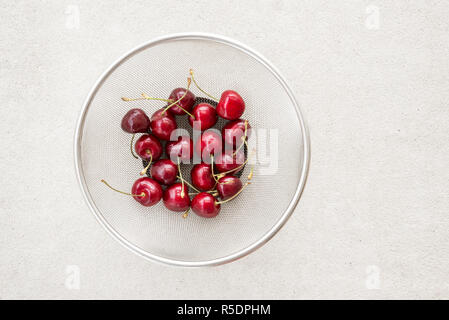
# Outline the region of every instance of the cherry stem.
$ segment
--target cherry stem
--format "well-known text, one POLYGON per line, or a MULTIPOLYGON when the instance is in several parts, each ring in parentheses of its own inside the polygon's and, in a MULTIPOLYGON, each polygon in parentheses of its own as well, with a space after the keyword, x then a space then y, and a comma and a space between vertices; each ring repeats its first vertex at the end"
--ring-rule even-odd
POLYGON ((155 100, 167 102, 172 104, 173 100, 169 99, 158 98, 150 97, 144 93, 141 93, 142 97, 140 98, 132 98, 122 97, 121 99, 124 101, 129 101, 146 100, 155 100))
POLYGON ((190 113, 180 106, 176 104, 179 102, 186 96, 189 90, 191 83, 191 78, 187 78, 187 87, 186 91, 182 97, 181 97, 177 100, 169 105, 165 108, 164 109, 161 114, 163 115, 165 112, 173 106, 176 105, 182 109, 185 112, 193 118, 195 119, 195 117, 190 113))
MULTIPOLYGON (((175 104, 185 112, 189 114, 186 110, 176 103, 173 99, 169 99, 157 98, 150 97, 144 93, 142 93, 142 97, 140 98, 130 98, 122 97, 121 99, 124 101, 129 101, 148 100, 154 100, 163 101, 169 103, 173 103, 175 104)), ((194 116, 192 115, 191 115, 192 117, 194 116)))
POLYGON ((190 206, 183 214, 182 216, 184 219, 187 218, 189 212, 190 210, 190 206))
MULTIPOLYGON (((218 194, 218 192, 214 189, 212 189, 208 191, 204 191, 205 192, 210 194, 214 196, 217 196, 218 194)), ((196 195, 202 192, 202 191, 201 191, 197 190, 199 191, 193 193, 189 193, 189 195, 194 196, 192 195, 196 195)))
POLYGON ((235 151, 232 155, 234 156, 236 155, 238 151, 240 151, 242 147, 246 144, 247 148, 248 146, 248 144, 246 140, 243 140, 243 136, 242 138, 243 142, 242 143, 235 151))
POLYGON ((250 182, 246 182, 244 186, 235 194, 231 197, 223 201, 218 201, 220 202, 215 201, 215 203, 216 205, 225 203, 232 200, 238 196, 244 189, 246 187, 250 184, 252 183, 250 182))
POLYGON ((216 175, 218 176, 222 175, 226 175, 226 174, 234 172, 238 170, 244 166, 245 166, 248 161, 249 161, 250 157, 253 153, 255 153, 256 150, 254 148, 251 153, 243 163, 239 166, 234 169, 224 172, 223 172, 219 174, 216 175))
POLYGON ((240 145, 233 154, 233 155, 237 155, 236 154, 243 146, 244 145, 246 144, 248 148, 247 140, 246 142, 247 134, 247 130, 248 122, 249 121, 245 120, 244 125, 245 126, 244 135, 245 136, 241 137, 242 143, 240 145))
POLYGON ((251 167, 250 172, 247 178, 248 182, 249 181, 252 179, 253 175, 253 173, 254 167, 251 167))
POLYGON ((147 153, 150 154, 150 159, 148 164, 140 173, 141 176, 145 175, 147 172, 147 171, 150 167, 152 163, 152 156, 151 151, 147 150, 147 153))
POLYGON ((216 178, 216 176, 214 172, 214 155, 212 155, 210 156, 211 160, 211 164, 210 162, 211 168, 212 176, 214 179, 216 183, 215 185, 220 182, 217 181, 221 178, 221 174, 218 174, 216 178))
POLYGON ((253 167, 251 167, 249 175, 247 177, 247 181, 243 187, 235 194, 230 198, 223 201, 217 202, 216 200, 215 204, 222 204, 232 200, 240 194, 243 190, 246 187, 250 184, 251 184, 250 180, 252 179, 253 175, 253 167))
POLYGON ((181 180, 182 187, 181 194, 181 198, 184 198, 185 194, 184 189, 184 179, 183 179, 181 170, 180 165, 180 158, 178 155, 177 160, 178 168, 180 180, 181 180))
POLYGON ((216 101, 218 101, 220 100, 215 97, 211 95, 205 91, 199 86, 194 77, 194 74, 193 69, 190 69, 189 72, 191 76, 192 80, 197 88, 203 93, 205 94, 212 99, 216 101))
POLYGON ((131 153, 134 158, 138 159, 138 157, 139 156, 135 155, 133 148, 133 143, 135 136, 135 134, 133 134, 131 140, 130 145, 130 149, 131 153))
MULTIPOLYGON (((202 192, 196 188, 192 185, 186 180, 184 180, 184 184, 185 183, 194 190, 198 193, 202 192)), ((182 179, 180 176, 177 176, 177 178, 182 179)))
POLYGON ((111 189, 119 193, 130 196, 137 197, 144 197, 145 195, 145 194, 143 191, 140 195, 136 194, 127 193, 116 189, 109 185, 106 181, 102 179, 101 182, 103 183, 111 189))
POLYGON ((223 176, 229 173, 231 173, 237 171, 244 166, 245 166, 248 161, 249 158, 245 160, 242 164, 237 167, 233 169, 228 171, 222 172, 216 175, 218 177, 223 176))

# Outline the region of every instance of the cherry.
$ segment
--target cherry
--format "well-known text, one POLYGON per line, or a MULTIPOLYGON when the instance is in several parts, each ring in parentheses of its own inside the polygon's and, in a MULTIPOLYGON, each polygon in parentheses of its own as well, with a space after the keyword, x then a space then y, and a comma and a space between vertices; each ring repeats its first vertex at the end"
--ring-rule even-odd
POLYGON ((236 194, 241 188, 242 190, 242 183, 240 179, 234 176, 230 175, 226 175, 218 180, 217 186, 217 190, 219 195, 222 200, 225 200, 230 198, 236 194))
POLYGON ((243 143, 243 139, 248 139, 251 133, 251 127, 247 120, 237 119, 238 120, 229 121, 222 129, 222 135, 225 143, 233 147, 233 148, 239 146, 243 143), (244 127, 246 122, 246 128, 244 127), (246 131, 246 136, 244 135, 246 131))
POLYGON ((240 118, 244 112, 245 108, 245 104, 241 96, 236 92, 232 90, 225 90, 222 94, 217 106, 216 110, 219 116, 225 119, 230 120, 234 120, 240 118))
POLYGON ((210 194, 205 192, 201 192, 194 197, 191 204, 192 210, 199 216, 207 218, 211 218, 217 216, 220 211, 221 205, 217 203, 214 197, 210 194))
POLYGON ((202 134, 198 139, 195 146, 195 150, 198 155, 204 160, 209 160, 211 154, 217 154, 221 153, 222 149, 222 140, 220 135, 214 131, 209 130, 202 133, 202 134))
POLYGON ((143 135, 136 141, 135 146, 136 153, 144 160, 155 160, 159 159, 162 153, 162 146, 158 139, 154 135, 148 134, 143 135))
POLYGON ((161 186, 157 182, 150 178, 146 177, 138 179, 134 182, 132 188, 132 193, 127 193, 116 189, 109 185, 105 180, 101 180, 103 183, 113 190, 119 193, 126 195, 132 196, 136 201, 145 206, 152 206, 160 201, 162 197, 163 192, 161 186))
POLYGON ((159 202, 162 197, 163 192, 161 186, 156 181, 152 179, 147 177, 143 177, 136 180, 133 185, 132 189, 132 193, 137 195, 140 194, 145 194, 145 196, 139 197, 134 196, 134 199, 140 203, 145 206, 152 206, 159 202))
POLYGON ((124 131, 130 133, 146 133, 148 130, 150 125, 150 121, 148 117, 143 110, 137 108, 129 110, 122 119, 121 126, 124 131))
POLYGON ((245 156, 243 152, 239 151, 235 153, 231 150, 229 150, 219 155, 215 160, 216 167, 219 172, 224 173, 224 172, 229 173, 235 173, 243 169, 243 165, 245 162, 245 156))
POLYGON ((167 159, 162 159, 155 162, 151 167, 150 171, 152 178, 161 184, 165 185, 169 185, 175 182, 177 178, 178 169, 177 165, 172 162, 171 160, 167 159))
POLYGON ((244 112, 245 108, 245 104, 241 96, 236 92, 232 90, 227 90, 223 92, 219 100, 213 96, 202 89, 197 83, 192 69, 190 70, 191 79, 199 90, 215 101, 219 101, 216 110, 219 116, 225 119, 230 120, 234 120, 240 118, 244 112))
POLYGON ((215 108, 211 105, 207 103, 200 103, 194 108, 192 113, 194 117, 195 118, 189 117, 189 122, 192 127, 193 127, 193 125, 194 121, 198 121, 200 125, 200 130, 203 131, 208 129, 212 127, 217 123, 218 117, 215 108))
POLYGON ((169 110, 170 113, 174 115, 185 115, 186 111, 190 112, 195 102, 195 96, 190 90, 183 88, 175 88, 171 93, 169 97, 169 100, 176 101, 182 98, 176 105, 172 106, 169 110), (181 105, 182 109, 179 107, 181 105))
POLYGON ((197 164, 192 168, 191 173, 192 184, 197 188, 203 191, 211 190, 215 185, 215 180, 212 175, 212 173, 211 164, 201 163, 197 164))
POLYGON ((180 136, 177 141, 171 141, 166 144, 166 155, 173 161, 179 157, 182 162, 188 162, 193 156, 193 141, 188 137, 180 136))
POLYGON ((187 187, 181 183, 175 183, 166 189, 163 194, 163 202, 167 209, 178 212, 182 211, 186 211, 190 206, 190 199, 188 195, 188 187, 187 187))
POLYGON ((175 119, 173 115, 169 114, 165 109, 158 109, 152 116, 150 122, 150 126, 153 134, 160 139, 165 140, 169 140, 172 132, 174 130, 178 127, 175 119))

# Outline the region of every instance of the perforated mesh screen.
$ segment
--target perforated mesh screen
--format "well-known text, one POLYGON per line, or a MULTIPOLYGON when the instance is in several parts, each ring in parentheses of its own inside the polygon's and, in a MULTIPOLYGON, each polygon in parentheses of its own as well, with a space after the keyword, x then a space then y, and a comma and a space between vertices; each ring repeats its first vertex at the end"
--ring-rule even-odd
MULTIPOLYGON (((295 108, 285 90, 273 74, 260 62, 240 49, 226 44, 205 39, 183 39, 163 41, 154 46, 149 46, 131 56, 120 64, 99 87, 88 108, 81 136, 81 171, 94 206, 110 226, 129 242, 150 254, 178 261, 205 261, 220 258, 245 249, 269 231, 285 212, 297 190, 304 158, 303 135, 295 108), (242 118, 249 120, 253 129, 278 129, 277 151, 267 146, 257 146, 258 151, 277 152, 277 169, 274 174, 262 175, 263 164, 256 164, 252 183, 237 199, 222 205, 220 215, 212 219, 201 218, 192 213, 184 220, 180 214, 167 210, 162 202, 150 208, 142 206, 130 197, 113 192, 99 181, 104 178, 119 189, 129 191, 142 167, 142 162, 131 157, 129 149, 130 136, 120 129, 121 118, 132 107, 142 108, 150 116, 156 110, 164 106, 164 102, 152 101, 123 102, 121 96, 138 97, 143 91, 151 96, 167 98, 173 88, 185 86, 189 68, 194 68, 196 78, 203 88, 218 96, 226 89, 233 89, 240 93, 246 103, 246 109, 242 118)), ((193 85, 191 90, 198 96, 203 96, 193 85)), ((241 178, 245 178, 249 170, 248 165, 241 178)))

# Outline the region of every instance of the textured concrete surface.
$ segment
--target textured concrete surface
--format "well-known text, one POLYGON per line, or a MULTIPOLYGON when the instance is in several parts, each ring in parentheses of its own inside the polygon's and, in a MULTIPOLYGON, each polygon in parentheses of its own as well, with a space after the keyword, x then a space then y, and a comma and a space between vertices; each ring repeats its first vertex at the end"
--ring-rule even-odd
POLYGON ((449 90, 449 3, 443 1, 304 1, 114 1, 73 1, 0 1, 0 90, 1 106, 0 173, 0 298, 146 298, 413 298, 449 299, 449 195, 448 191, 449 177, 449 90), (213 32, 235 38, 260 51, 282 71, 300 102, 310 125, 312 144, 312 164, 305 192, 293 216, 282 231, 264 247, 244 259, 221 267, 201 269, 180 269, 147 262, 124 249, 102 229, 84 203, 75 178, 72 149, 74 128, 83 100, 97 78, 112 61, 129 49, 156 36, 185 31, 213 32))

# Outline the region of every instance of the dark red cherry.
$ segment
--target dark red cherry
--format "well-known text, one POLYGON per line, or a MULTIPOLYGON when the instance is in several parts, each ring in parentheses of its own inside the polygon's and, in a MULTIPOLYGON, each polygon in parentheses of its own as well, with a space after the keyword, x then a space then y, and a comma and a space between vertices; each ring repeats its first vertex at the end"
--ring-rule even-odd
POLYGON ((199 216, 207 218, 211 218, 216 216, 219 214, 221 206, 220 204, 217 204, 215 199, 210 193, 203 192, 196 195, 193 199, 191 205, 192 210, 199 216))
POLYGON ((162 151, 162 146, 158 139, 153 135, 149 134, 145 134, 138 139, 135 144, 135 150, 138 155, 143 159, 148 160, 152 159, 154 161, 160 158, 162 151))
POLYGON ((164 185, 168 185, 172 184, 176 181, 178 172, 178 168, 176 164, 174 164, 171 160, 167 159, 161 159, 152 164, 150 171, 152 178, 158 182, 164 185))
POLYGON ((165 140, 170 140, 170 136, 173 130, 177 129, 177 124, 174 116, 167 112, 164 112, 164 109, 158 109, 152 116, 150 122, 150 126, 153 134, 160 139, 165 140))
POLYGON ((193 118, 189 116, 189 122, 192 127, 193 127, 194 120, 195 121, 199 122, 201 132, 202 131, 207 130, 215 125, 218 119, 218 117, 215 109, 212 105, 205 103, 201 103, 194 107, 194 108, 192 112, 194 119, 193 118))
POLYGON ((232 90, 225 90, 222 94, 219 102, 217 106, 216 110, 219 116, 225 119, 230 120, 234 120, 240 118, 244 112, 245 108, 245 104, 241 96, 236 92, 232 90))
POLYGON ((180 106, 187 111, 190 112, 195 102, 195 96, 191 91, 184 88, 175 88, 171 93, 169 97, 170 100, 176 101, 182 97, 187 92, 183 99, 176 103, 178 104, 171 107, 170 106, 169 112, 174 115, 186 115, 185 111, 181 109, 178 105, 180 106))
POLYGON ((226 175, 218 180, 217 186, 217 190, 219 195, 222 200, 225 200, 230 198, 236 194, 242 187, 242 183, 240 179, 234 176, 230 175, 226 175))
POLYGON ((215 181, 212 175, 211 164, 201 163, 197 164, 192 168, 191 173, 191 179, 194 186, 199 189, 203 191, 211 190, 215 185, 215 181))
POLYGON ((243 168, 242 163, 243 164, 245 160, 245 156, 243 151, 238 151, 234 156, 234 152, 232 150, 228 150, 217 157, 214 162, 215 162, 216 167, 219 172, 224 172, 235 173, 241 170, 243 168), (235 169, 237 170, 233 171, 231 171, 235 169), (242 166, 242 167, 238 168, 240 166, 242 166))
POLYGON ((245 134, 245 122, 247 122, 247 140, 250 136, 251 132, 251 127, 247 121, 248 120, 239 119, 230 121, 222 128, 222 135, 225 143, 231 146, 236 147, 240 146, 241 143, 243 143, 242 139, 245 134))
POLYGON ((200 156, 204 160, 209 160, 211 154, 220 154, 222 150, 222 139, 220 135, 214 131, 206 131, 202 133, 202 134, 198 139, 195 146, 195 150, 198 156, 200 156))
POLYGON ((190 207, 190 199, 188 193, 188 187, 184 183, 184 192, 183 197, 181 193, 182 189, 182 183, 175 183, 166 189, 163 194, 163 202, 167 209, 178 212, 185 211, 190 207))
POLYGON ((137 195, 145 195, 143 196, 132 196, 136 201, 145 206, 152 206, 159 202, 162 197, 163 192, 161 186, 156 181, 152 179, 147 177, 143 177, 136 180, 132 187, 132 194, 137 195))
POLYGON ((166 151, 167 157, 171 159, 173 162, 177 163, 178 156, 182 162, 188 162, 193 156, 193 141, 188 137, 180 136, 177 141, 171 141, 166 144, 166 151))
POLYGON ((137 133, 146 133, 148 130, 150 125, 150 121, 148 117, 143 110, 136 108, 130 110, 126 113, 122 119, 121 126, 124 131, 132 134, 137 133))

